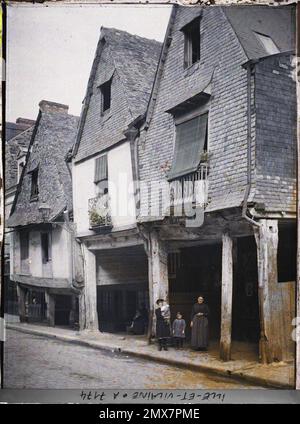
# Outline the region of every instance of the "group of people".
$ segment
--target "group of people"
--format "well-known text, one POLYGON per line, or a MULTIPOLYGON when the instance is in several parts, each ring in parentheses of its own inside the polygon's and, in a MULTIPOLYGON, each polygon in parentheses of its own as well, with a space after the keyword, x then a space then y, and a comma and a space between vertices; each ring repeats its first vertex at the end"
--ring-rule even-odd
MULTIPOLYGON (((155 311, 156 317, 156 337, 158 341, 158 350, 168 350, 168 341, 172 335, 174 339, 175 347, 179 349, 183 347, 183 342, 185 338, 186 322, 180 312, 177 312, 176 317, 171 326, 170 319, 170 308, 167 302, 163 299, 158 299, 156 303, 157 307, 155 311)), ((191 347, 195 350, 207 350, 208 344, 208 324, 209 308, 204 302, 204 297, 199 296, 196 304, 193 305, 190 324, 191 328, 191 347)))

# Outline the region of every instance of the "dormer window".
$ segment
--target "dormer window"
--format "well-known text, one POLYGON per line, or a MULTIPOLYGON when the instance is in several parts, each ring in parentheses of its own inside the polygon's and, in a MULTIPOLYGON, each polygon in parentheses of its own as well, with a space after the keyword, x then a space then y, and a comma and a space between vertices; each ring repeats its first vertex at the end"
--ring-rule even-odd
POLYGON ((23 171, 23 169, 25 165, 25 157, 23 157, 18 160, 17 175, 17 181, 18 183, 20 179, 23 171))
POLYGON ((100 86, 101 96, 101 115, 102 115, 111 108, 111 87, 112 79, 109 80, 100 86))
POLYGON ((261 44, 265 50, 267 54, 271 55, 280 53, 280 51, 275 43, 271 37, 267 35, 261 33, 255 32, 255 34, 261 44))
POLYGON ((31 195, 30 200, 37 200, 38 198, 39 191, 38 186, 38 167, 31 172, 31 195))
POLYGON ((182 28, 184 35, 184 67, 186 68, 192 65, 200 60, 200 18, 196 18, 190 23, 186 25, 182 28))

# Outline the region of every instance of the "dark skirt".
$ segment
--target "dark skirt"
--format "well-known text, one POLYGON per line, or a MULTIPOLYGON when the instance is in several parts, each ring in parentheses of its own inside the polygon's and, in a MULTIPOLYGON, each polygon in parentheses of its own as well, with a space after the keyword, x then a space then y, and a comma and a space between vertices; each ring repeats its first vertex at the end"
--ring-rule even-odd
POLYGON ((207 317, 203 316, 199 316, 195 315, 192 322, 193 322, 191 341, 191 345, 193 349, 206 349, 208 346, 208 321, 207 317))
POLYGON ((166 338, 170 337, 170 326, 168 322, 163 319, 158 319, 156 323, 156 338, 166 338))

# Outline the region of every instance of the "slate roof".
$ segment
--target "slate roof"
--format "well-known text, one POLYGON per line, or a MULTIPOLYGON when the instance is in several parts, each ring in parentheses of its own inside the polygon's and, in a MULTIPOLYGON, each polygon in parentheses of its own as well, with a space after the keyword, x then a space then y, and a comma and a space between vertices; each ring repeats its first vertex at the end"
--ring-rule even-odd
POLYGON ((27 150, 28 148, 33 131, 34 126, 32 126, 21 133, 8 141, 5 146, 5 189, 7 190, 17 185, 17 176, 18 172, 17 165, 17 160, 19 155, 22 150, 27 150))
POLYGON ((294 14, 295 8, 292 6, 275 7, 259 5, 261 6, 233 6, 222 6, 224 12, 232 26, 249 60, 250 59, 257 59, 268 55, 255 34, 255 32, 270 36, 281 52, 295 51, 295 18, 294 14))
POLYGON ((11 227, 42 223, 43 219, 39 210, 39 206, 44 203, 50 206, 49 222, 55 220, 65 209, 72 210, 72 186, 71 175, 65 160, 65 156, 72 147, 75 140, 78 123, 78 117, 70 115, 65 111, 47 111, 40 111, 34 129, 34 133, 31 141, 26 163, 18 187, 13 207, 7 225, 11 227), (38 167, 38 177, 39 195, 37 201, 30 201, 31 183, 31 176, 30 171, 38 167))
MULTIPOLYGON (((145 114, 151 93, 153 83, 155 76, 161 50, 162 44, 156 40, 152 40, 135 35, 113 28, 102 27, 100 36, 90 76, 84 105, 82 111, 80 125, 76 145, 74 149, 74 157, 77 152, 85 122, 86 116, 89 106, 98 67, 101 65, 101 59, 102 47, 101 40, 105 40, 106 47, 108 46, 113 64, 123 87, 129 111, 133 121, 140 116, 145 114)), ((111 77, 111 69, 109 69, 107 74, 104 69, 103 81, 96 80, 98 85, 103 83, 111 77)), ((127 128, 120 128, 123 131, 127 128)))
POLYGON ((162 44, 157 41, 133 35, 127 32, 112 28, 102 28, 102 34, 109 44, 112 52, 116 68, 125 88, 129 104, 129 108, 131 111, 134 119, 140 115, 144 114, 148 103, 153 83, 162 44))

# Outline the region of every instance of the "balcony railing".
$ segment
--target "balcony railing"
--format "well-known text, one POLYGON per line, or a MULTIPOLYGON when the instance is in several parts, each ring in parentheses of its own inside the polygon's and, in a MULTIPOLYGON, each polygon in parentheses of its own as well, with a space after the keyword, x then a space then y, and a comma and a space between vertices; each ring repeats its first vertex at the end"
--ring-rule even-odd
POLYGON ((112 222, 108 195, 104 194, 88 200, 88 205, 89 221, 90 229, 94 230, 101 229, 108 229, 112 228, 112 222))
POLYGON ((206 207, 208 200, 208 183, 209 165, 206 163, 202 163, 196 171, 192 173, 176 179, 170 182, 170 203, 171 207, 180 207, 186 205, 191 204, 195 206, 201 206, 206 207))

